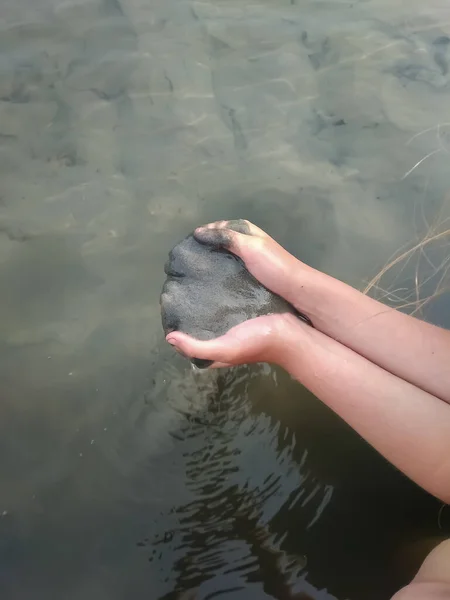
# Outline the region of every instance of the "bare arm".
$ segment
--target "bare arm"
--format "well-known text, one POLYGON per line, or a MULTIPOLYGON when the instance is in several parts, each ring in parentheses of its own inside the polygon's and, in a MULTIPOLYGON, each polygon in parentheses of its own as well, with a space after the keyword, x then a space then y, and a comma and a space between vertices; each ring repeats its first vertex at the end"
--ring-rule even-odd
POLYGON ((222 221, 197 230, 196 235, 200 241, 226 247, 241 258, 250 272, 269 289, 281 296, 310 318, 315 328, 386 370, 445 401, 450 403, 450 331, 442 329, 386 306, 344 283, 306 265, 290 254, 262 230, 247 221, 240 221, 241 233, 231 230, 229 226, 232 222, 222 221))
POLYGON ((209 341, 196 340, 178 331, 171 332, 166 339, 186 356, 214 360, 214 367, 255 362, 269 362, 279 364, 308 388, 391 462, 419 485, 445 502, 450 502, 450 333, 388 308, 339 281, 308 267, 287 252, 263 232, 249 224, 250 232, 231 231, 221 223, 200 232, 200 241, 227 248, 242 258, 250 272, 267 287, 286 299, 311 318, 315 328, 310 327, 292 315, 269 315, 249 320, 232 329, 223 336, 209 341))
POLYGON ((296 284, 295 296, 291 300, 297 308, 309 316, 316 328, 388 371, 424 390, 450 403, 450 332, 386 306, 342 282, 299 263, 295 276, 296 284))
POLYGON ((375 365, 341 344, 289 316, 283 335, 285 351, 280 356, 280 364, 295 378, 301 382, 343 419, 393 464, 419 485, 446 503, 450 503, 450 405, 375 365))
POLYGON ((446 503, 450 503, 450 405, 379 367, 350 349, 289 314, 258 317, 233 328, 223 336, 209 341, 196 340, 180 332, 168 333, 167 340, 185 355, 214 360, 214 367, 256 362, 268 362, 280 365, 344 420, 393 464, 419 485, 446 503))

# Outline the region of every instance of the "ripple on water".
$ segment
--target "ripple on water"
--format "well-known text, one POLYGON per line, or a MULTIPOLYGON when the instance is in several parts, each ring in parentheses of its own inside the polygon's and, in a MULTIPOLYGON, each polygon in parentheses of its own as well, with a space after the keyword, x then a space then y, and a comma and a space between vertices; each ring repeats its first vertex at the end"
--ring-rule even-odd
POLYGON ((287 524, 273 528, 274 517, 283 512, 287 514, 301 505, 305 513, 306 527, 313 525, 331 499, 332 488, 320 482, 308 471, 306 448, 301 453, 302 459, 298 465, 292 457, 298 442, 295 435, 283 432, 283 444, 280 444, 280 422, 255 409, 251 401, 252 383, 258 381, 255 376, 266 370, 265 384, 277 387, 271 371, 265 366, 253 368, 244 367, 229 371, 194 374, 189 370, 184 371, 182 378, 174 373, 166 392, 172 389, 170 404, 178 415, 183 417, 178 423, 177 441, 183 446, 184 486, 189 499, 185 502, 176 502, 170 513, 171 528, 139 543, 151 563, 159 561, 162 571, 165 558, 170 556, 175 560, 171 568, 175 581, 166 598, 177 597, 179 593, 196 589, 205 582, 212 579, 224 593, 229 582, 262 582, 270 588, 284 590, 285 598, 290 598, 295 581, 299 586, 306 576, 307 556, 286 553, 283 549, 287 524))

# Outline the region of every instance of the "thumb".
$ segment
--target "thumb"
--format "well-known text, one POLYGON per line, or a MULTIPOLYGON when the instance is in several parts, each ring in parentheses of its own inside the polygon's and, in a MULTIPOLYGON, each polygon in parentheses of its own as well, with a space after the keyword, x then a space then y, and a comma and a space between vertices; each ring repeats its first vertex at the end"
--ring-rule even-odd
POLYGON ((174 331, 166 335, 167 341, 187 357, 210 360, 216 363, 236 364, 257 362, 269 360, 277 349, 275 343, 279 336, 280 315, 265 315, 248 320, 232 328, 225 334, 212 340, 204 341, 198 340, 178 331, 174 331))
POLYGON ((166 337, 166 341, 176 349, 189 358, 206 359, 214 362, 227 363, 232 363, 237 357, 239 350, 236 346, 236 340, 231 338, 228 334, 219 337, 212 340, 204 341, 196 339, 188 335, 178 331, 170 332, 166 337))
POLYGON ((194 232, 194 236, 197 241, 217 249, 221 248, 225 248, 245 261, 245 254, 250 249, 256 251, 261 248, 261 241, 268 237, 266 233, 248 221, 244 220, 238 220, 236 221, 220 221, 197 228, 194 232))

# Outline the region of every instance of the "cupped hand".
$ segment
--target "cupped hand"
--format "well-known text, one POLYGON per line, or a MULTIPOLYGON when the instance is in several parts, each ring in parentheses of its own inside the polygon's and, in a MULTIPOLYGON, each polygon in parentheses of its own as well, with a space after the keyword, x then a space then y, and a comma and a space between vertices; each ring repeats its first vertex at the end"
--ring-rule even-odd
POLYGON ((186 357, 214 361, 210 368, 227 367, 237 365, 264 362, 275 364, 282 364, 284 354, 286 350, 285 343, 298 321, 292 314, 278 314, 261 316, 244 322, 232 328, 224 335, 211 340, 205 341, 198 340, 179 331, 170 332, 165 339, 178 351, 186 357))
MULTIPOLYGON (((211 368, 259 362, 281 364, 285 351, 286 339, 299 321, 291 314, 276 314, 257 317, 247 321, 231 329, 224 335, 209 341, 200 341, 178 331, 173 331, 166 336, 166 340, 182 354, 187 357, 214 361, 211 368)), ((220 221, 195 229, 194 236, 199 242, 220 248, 224 248, 241 258, 251 274, 270 290, 294 304, 293 299, 295 293, 292 283, 292 273, 302 264, 262 230, 248 221, 220 221)))
POLYGON ((279 295, 295 306, 297 298, 297 282, 299 273, 308 267, 293 256, 264 231, 255 225, 245 220, 235 221, 218 221, 196 229, 194 235, 198 242, 226 249, 241 258, 247 269, 257 280, 274 293, 279 295))

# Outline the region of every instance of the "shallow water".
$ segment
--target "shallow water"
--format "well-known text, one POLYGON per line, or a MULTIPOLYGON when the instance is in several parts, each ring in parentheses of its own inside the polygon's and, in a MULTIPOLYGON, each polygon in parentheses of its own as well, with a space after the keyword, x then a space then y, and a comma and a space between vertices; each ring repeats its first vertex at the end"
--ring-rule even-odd
MULTIPOLYGON (((298 257, 361 288, 401 245, 425 233, 432 220, 448 218, 450 126, 450 6, 442 1, 395 3, 372 0, 348 2, 291 1, 71 0, 3 0, 0 13, 0 586, 4 600, 63 598, 78 600, 252 598, 387 599, 411 578, 430 545, 449 528, 449 516, 438 503, 403 477, 308 392, 277 369, 261 366, 199 376, 163 342, 158 303, 167 253, 193 226, 218 218, 248 218, 267 230, 298 257)), ((428 305, 427 318, 449 327, 448 296, 428 305)), ((395 285, 414 288, 416 261, 395 285)), ((438 265, 446 249, 440 247, 428 259, 438 265)), ((419 276, 426 280, 432 266, 423 259, 419 276)))

